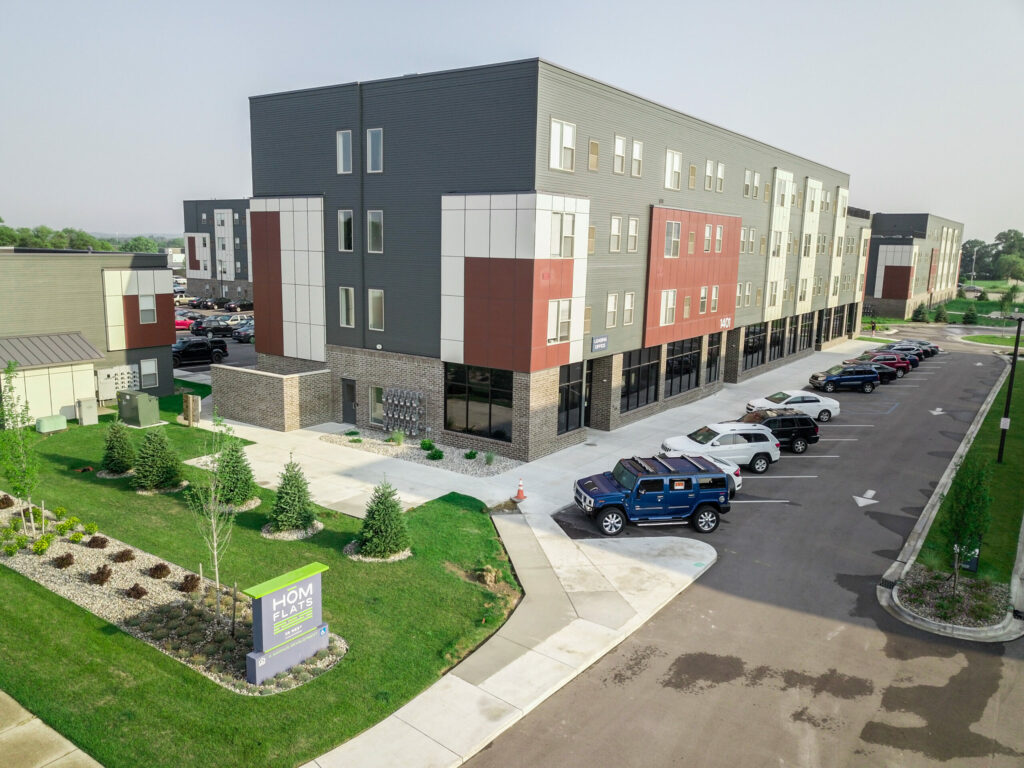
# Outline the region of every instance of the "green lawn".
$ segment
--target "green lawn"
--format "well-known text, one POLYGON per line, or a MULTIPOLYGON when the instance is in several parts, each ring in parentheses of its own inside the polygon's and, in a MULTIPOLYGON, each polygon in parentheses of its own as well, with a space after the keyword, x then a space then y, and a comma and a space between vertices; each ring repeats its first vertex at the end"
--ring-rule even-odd
POLYGON ((969 283, 968 280, 963 281, 965 285, 969 284, 977 285, 977 286, 986 290, 993 290, 1001 293, 1006 291, 1009 286, 1008 280, 978 280, 973 283, 969 283))
POLYGON ((868 336, 861 336, 856 339, 862 341, 876 343, 881 344, 885 344, 890 343, 893 339, 885 338, 880 338, 868 336))
POLYGON ((986 344, 996 345, 1000 346, 1013 347, 1015 343, 1015 335, 1008 336, 986 335, 971 335, 962 337, 963 340, 986 344))
MULTIPOLYGON (((324 576, 323 619, 350 644, 350 651, 335 668, 304 686, 268 697, 248 697, 232 693, 165 655, 0 565, 0 649, 0 687, 107 766, 292 766, 308 761, 384 718, 429 685, 498 627, 507 613, 509 603, 481 585, 463 579, 446 565, 472 572, 488 564, 498 569, 507 583, 515 583, 505 553, 481 501, 452 493, 408 513, 414 556, 408 560, 388 565, 352 563, 341 549, 356 536, 361 521, 343 516, 327 517, 323 533, 299 542, 267 541, 258 534, 275 494, 262 488, 263 506, 238 516, 231 546, 221 565, 222 581, 244 588, 313 561, 331 566, 324 576)), ((105 429, 102 423, 40 438, 35 447, 44 460, 38 496, 50 507, 62 505, 84 521, 97 521, 101 531, 189 569, 210 568, 208 557, 180 494, 141 498, 128 488, 129 480, 105 481, 68 471, 72 466, 99 465, 105 429)), ((203 454, 203 432, 175 425, 163 426, 182 457, 203 454)), ((195 480, 203 471, 187 467, 186 476, 195 480)))
MULTIPOLYGON (((997 464, 996 459, 1001 432, 998 426, 1004 410, 1008 379, 993 404, 968 452, 991 460, 992 472, 991 492, 993 501, 990 508, 991 525, 981 547, 978 577, 990 581, 1008 582, 1014 565, 1024 506, 1024 475, 1020 471, 1024 458, 1024 408, 1024 377, 1017 376, 1011 411, 1011 422, 1019 426, 1008 431, 1003 464, 997 464)), ((919 555, 918 562, 931 568, 948 572, 952 570, 951 549, 950 544, 940 531, 940 522, 945 508, 940 508, 919 555)))

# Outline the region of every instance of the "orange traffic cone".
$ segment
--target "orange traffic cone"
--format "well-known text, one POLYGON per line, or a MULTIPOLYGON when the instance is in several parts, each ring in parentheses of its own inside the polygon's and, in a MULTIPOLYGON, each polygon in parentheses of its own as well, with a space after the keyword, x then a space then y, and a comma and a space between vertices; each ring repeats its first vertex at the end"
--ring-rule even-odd
POLYGON ((518 488, 516 495, 511 500, 517 503, 524 501, 527 498, 524 492, 524 487, 523 480, 519 479, 518 488))

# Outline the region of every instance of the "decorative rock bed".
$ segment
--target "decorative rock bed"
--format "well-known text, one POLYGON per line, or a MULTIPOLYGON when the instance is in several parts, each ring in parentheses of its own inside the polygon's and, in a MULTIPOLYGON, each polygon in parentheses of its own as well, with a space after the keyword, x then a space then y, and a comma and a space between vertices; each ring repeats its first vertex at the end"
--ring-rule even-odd
POLYGON ((1009 585, 989 582, 960 575, 956 602, 951 599, 950 591, 952 584, 951 577, 915 563, 896 587, 895 591, 902 605, 915 614, 934 621, 966 627, 984 627, 998 624, 1005 618, 1010 602, 1009 585))
POLYGON ((435 442, 435 447, 444 453, 443 459, 433 460, 428 458, 428 452, 421 449, 419 439, 407 438, 402 445, 389 441, 384 437, 378 437, 370 433, 361 432, 357 435, 335 434, 322 435, 319 440, 353 449, 430 466, 449 470, 470 476, 487 477, 503 473, 520 466, 522 462, 495 454, 491 465, 485 464, 485 451, 478 451, 475 459, 466 459, 464 455, 469 451, 435 442))
POLYGON ((307 529, 293 529, 281 531, 274 531, 270 523, 265 524, 261 529, 261 535, 263 538, 280 541, 295 541, 310 538, 324 529, 324 522, 317 520, 307 529))
POLYGON ((385 558, 376 558, 364 556, 359 554, 360 545, 358 541, 352 541, 343 548, 343 553, 354 561, 372 563, 388 563, 401 561, 409 558, 413 555, 411 547, 385 558))

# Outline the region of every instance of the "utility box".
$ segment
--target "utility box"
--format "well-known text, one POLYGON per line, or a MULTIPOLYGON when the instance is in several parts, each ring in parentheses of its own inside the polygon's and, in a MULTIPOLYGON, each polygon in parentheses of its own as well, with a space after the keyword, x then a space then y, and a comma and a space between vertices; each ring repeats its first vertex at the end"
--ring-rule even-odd
POLYGON ((80 426, 94 425, 98 423, 98 407, 96 398, 82 398, 77 400, 75 409, 76 417, 80 426))
POLYGON ((37 432, 43 434, 47 434, 55 432, 64 431, 67 429, 67 421, 65 417, 60 414, 37 418, 35 426, 37 432))
POLYGON ((117 391, 117 398, 119 417, 126 425, 138 427, 149 427, 160 423, 159 402, 157 397, 145 393, 134 391, 117 391))

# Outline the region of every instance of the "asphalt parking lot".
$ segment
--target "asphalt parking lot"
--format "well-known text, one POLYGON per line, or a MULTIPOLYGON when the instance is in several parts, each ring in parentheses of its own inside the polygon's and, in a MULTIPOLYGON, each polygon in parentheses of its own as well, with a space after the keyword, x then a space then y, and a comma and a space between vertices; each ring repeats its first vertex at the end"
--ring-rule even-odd
MULTIPOLYGON (((236 367, 254 367, 256 363, 256 353, 254 344, 240 343, 230 338, 225 338, 228 354, 221 364, 236 367)), ((186 362, 179 367, 190 372, 209 372, 211 363, 190 363, 186 362)), ((188 338, 192 337, 191 331, 180 330, 176 332, 177 339, 188 338)), ((206 312, 205 314, 217 314, 210 312, 206 312)))

